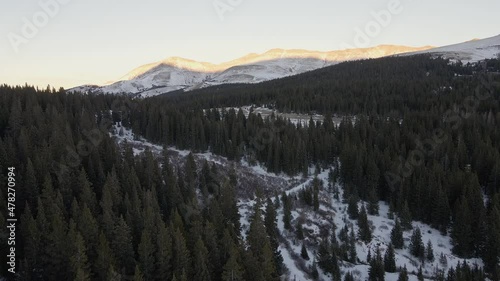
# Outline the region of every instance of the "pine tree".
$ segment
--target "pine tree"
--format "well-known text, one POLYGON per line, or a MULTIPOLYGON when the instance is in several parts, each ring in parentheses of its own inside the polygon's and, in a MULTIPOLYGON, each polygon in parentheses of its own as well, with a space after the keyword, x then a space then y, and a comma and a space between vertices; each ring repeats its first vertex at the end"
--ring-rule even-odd
POLYGON ((377 193, 374 187, 369 190, 368 199, 368 214, 373 215, 378 215, 379 213, 379 201, 377 193))
POLYGON ((344 281, 355 281, 354 277, 351 272, 347 272, 344 278, 344 281))
POLYGON ((279 249, 279 243, 278 239, 279 235, 279 231, 277 225, 276 213, 275 206, 270 198, 268 197, 266 207, 264 225, 265 223, 266 230, 269 236, 271 247, 273 254, 277 271, 280 273, 283 266, 283 258, 279 249))
POLYGON ((98 234, 99 234, 98 229, 98 224, 96 220, 92 214, 90 210, 85 203, 81 212, 81 215, 74 219, 78 222, 78 229, 84 239, 85 243, 87 247, 87 254, 90 260, 95 260, 97 255, 97 251, 96 246, 97 248, 98 234))
POLYGON ((72 270, 75 275, 74 280, 89 281, 90 279, 90 268, 87 257, 85 243, 83 238, 80 233, 76 232, 76 235, 71 235, 70 233, 70 238, 73 239, 73 250, 74 252, 70 258, 70 262, 72 270))
POLYGON ((38 196, 40 191, 38 186, 34 168, 32 161, 28 157, 26 168, 26 173, 25 177, 26 177, 23 188, 22 192, 18 192, 22 195, 18 198, 19 202, 28 202, 31 208, 35 208, 36 206, 38 196))
POLYGON ((77 184, 77 190, 79 193, 79 201, 82 207, 85 205, 89 208, 93 216, 97 216, 97 201, 95 192, 91 189, 91 184, 88 179, 87 175, 83 167, 78 177, 77 184))
POLYGON ((140 270, 146 280, 153 280, 154 276, 155 262, 155 247, 153 243, 150 231, 147 227, 143 230, 138 248, 139 260, 138 258, 139 266, 140 270))
POLYGON ((403 232, 399 219, 396 219, 395 225, 391 232, 391 242, 393 246, 394 244, 394 248, 398 249, 402 249, 404 246, 403 232))
MULTIPOLYGON (((39 265, 40 248, 42 247, 41 242, 41 235, 40 231, 37 226, 36 222, 32 215, 31 210, 28 204, 27 204, 21 217, 21 234, 24 239, 24 254, 26 258, 26 270, 31 277, 31 273, 36 272, 40 270, 39 265)), ((4 216, 0 214, 1 218, 4 216)))
POLYGON ((262 269, 261 270, 261 265, 259 261, 251 249, 247 249, 244 253, 243 262, 245 271, 243 279, 249 281, 265 281, 262 269))
POLYGON ((446 257, 443 252, 442 254, 441 252, 439 261, 442 267, 443 266, 445 269, 448 265, 448 262, 446 257))
POLYGON ((226 261, 230 255, 230 249, 234 247, 234 236, 232 236, 230 230, 233 227, 229 226, 224 229, 221 243, 217 231, 222 231, 215 229, 214 225, 210 223, 205 223, 204 231, 203 240, 208 251, 208 267, 210 271, 212 280, 219 280, 223 272, 223 267, 226 261))
POLYGON ((50 280, 63 280, 68 279, 71 274, 69 271, 70 267, 69 264, 70 244, 68 240, 66 228, 66 224, 60 211, 57 206, 54 206, 50 212, 52 214, 51 227, 50 226, 51 231, 47 240, 48 240, 44 250, 47 256, 44 260, 45 263, 44 268, 44 273, 50 280))
POLYGON ((412 229, 412 218, 408 205, 407 201, 405 199, 400 215, 401 225, 404 230, 408 230, 412 229))
POLYGON ((98 279, 103 280, 108 280, 113 279, 109 275, 109 268, 114 267, 115 261, 111 249, 104 233, 102 231, 99 235, 99 239, 97 249, 97 259, 94 265, 94 271, 97 275, 98 279))
POLYGON ((185 189, 180 191, 182 192, 185 199, 187 200, 193 197, 195 188, 195 181, 197 177, 197 173, 196 172, 197 170, 196 163, 192 154, 193 153, 190 153, 187 158, 185 168, 184 181, 186 184, 185 189))
POLYGON ((358 236, 360 240, 366 243, 370 242, 372 238, 372 235, 365 207, 363 205, 359 214, 358 221, 358 228, 359 226, 358 236))
POLYGON ((172 239, 170 230, 166 226, 164 222, 160 218, 160 222, 158 224, 158 232, 156 242, 156 256, 155 261, 156 261, 154 277, 158 280, 165 280, 170 279, 172 266, 171 268, 172 254, 172 239))
POLYGON ((355 232, 353 228, 351 228, 349 236, 349 242, 348 240, 349 246, 349 261, 352 263, 356 263, 357 259, 356 242, 356 237, 355 232))
POLYGON ((400 271, 399 276, 397 281, 407 281, 409 280, 408 273, 406 267, 406 266, 400 271))
POLYGON ((112 244, 113 252, 115 254, 118 268, 123 269, 128 273, 126 274, 132 274, 131 268, 132 270, 135 264, 133 244, 132 243, 131 231, 129 227, 126 223, 122 216, 120 217, 114 228, 112 244))
POLYGON ((432 243, 429 239, 427 245, 425 252, 426 252, 426 258, 429 262, 433 262, 435 259, 434 252, 433 248, 432 243))
POLYGON ((211 281, 210 274, 208 267, 208 251, 205 246, 203 242, 200 237, 196 243, 194 247, 193 256, 193 260, 194 280, 207 281, 211 281))
POLYGON ((355 196, 350 196, 348 202, 348 207, 347 211, 349 215, 349 218, 355 220, 353 219, 358 219, 358 212, 359 214, 358 207, 358 201, 355 196))
POLYGON ((384 267, 386 272, 396 272, 396 268, 395 253, 394 248, 391 243, 384 254, 384 267))
POLYGON ((278 272, 276 267, 273 253, 269 242, 265 242, 262 249, 262 255, 260 259, 261 263, 261 266, 265 280, 275 281, 279 281, 280 280, 278 272))
POLYGON ((417 277, 418 281, 424 281, 423 270, 422 272, 422 268, 420 265, 419 270, 417 274, 417 277))
POLYGON ((370 263, 369 276, 368 280, 371 281, 383 281, 385 280, 385 276, 384 265, 383 259, 380 253, 380 250, 377 248, 375 257, 372 258, 370 263))
POLYGON ((225 281, 239 281, 243 280, 243 270, 239 263, 238 262, 238 254, 237 249, 233 247, 230 254, 229 258, 224 266, 222 276, 222 280, 225 281))
POLYGON ((186 244, 186 241, 180 229, 178 228, 174 231, 173 240, 173 258, 172 267, 174 271, 174 275, 181 279, 182 274, 189 271, 190 258, 190 254, 186 244))
POLYGON ((304 243, 303 242, 301 249, 301 257, 305 260, 309 260, 309 256, 306 248, 304 243))
POLYGON ((318 266, 326 272, 331 274, 333 280, 341 280, 340 270, 337 257, 335 253, 331 251, 331 248, 328 239, 323 239, 320 243, 316 257, 318 266))
POLYGON ((291 222, 291 205, 290 198, 285 194, 287 193, 283 193, 282 197, 283 207, 283 216, 284 228, 288 230, 290 230, 292 229, 291 222))
POLYGON ((497 194, 493 199, 490 208, 488 218, 488 226, 486 238, 486 246, 482 256, 485 263, 485 268, 494 278, 500 279, 500 195, 497 194))
POLYGON ((299 240, 303 240, 304 238, 304 231, 302 225, 298 222, 296 226, 296 238, 299 240))
POLYGON ((313 181, 313 207, 316 212, 319 210, 319 194, 320 186, 322 185, 322 181, 320 181, 316 176, 315 179, 313 181))
POLYGON ((410 253, 414 256, 423 259, 425 254, 425 247, 422 241, 422 237, 421 232, 419 227, 415 228, 412 234, 410 244, 410 253))
POLYGON ((461 257, 471 257, 473 253, 473 248, 472 246, 473 242, 472 231, 472 219, 469 207, 466 199, 463 197, 457 203, 455 207, 455 215, 453 220, 453 224, 451 233, 453 248, 453 252, 457 255, 461 257))

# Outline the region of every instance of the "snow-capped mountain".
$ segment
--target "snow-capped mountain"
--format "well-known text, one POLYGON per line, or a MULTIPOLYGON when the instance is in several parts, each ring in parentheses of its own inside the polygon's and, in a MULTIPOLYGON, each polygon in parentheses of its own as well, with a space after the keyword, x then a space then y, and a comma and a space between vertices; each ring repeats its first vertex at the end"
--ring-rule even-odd
POLYGON ((422 54, 427 53, 438 56, 454 60, 459 60, 465 63, 470 62, 475 62, 480 61, 485 59, 494 58, 500 55, 500 35, 492 37, 483 39, 476 39, 462 43, 426 50, 408 53, 404 55, 422 54))
POLYGON ((90 93, 107 93, 116 94, 121 93, 134 94, 141 97, 147 97, 182 89, 188 90, 215 85, 235 83, 256 83, 298 74, 346 61, 351 60, 370 58, 376 58, 408 52, 426 50, 432 47, 422 47, 418 48, 401 46, 383 45, 377 47, 358 49, 353 49, 325 52, 298 50, 273 49, 262 54, 251 54, 225 63, 215 64, 204 62, 199 62, 183 58, 175 57, 142 66, 135 69, 116 81, 103 86, 91 85, 84 85, 69 90, 90 93))

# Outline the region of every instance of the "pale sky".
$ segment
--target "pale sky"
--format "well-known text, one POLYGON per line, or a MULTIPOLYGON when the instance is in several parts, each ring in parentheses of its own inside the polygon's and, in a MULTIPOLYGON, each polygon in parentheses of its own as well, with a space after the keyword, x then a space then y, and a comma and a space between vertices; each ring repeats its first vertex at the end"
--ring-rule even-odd
POLYGON ((40 0, 34 1, 0 0, 0 82, 13 85, 26 83, 42 87, 49 84, 55 87, 70 87, 89 83, 98 84, 118 79, 137 66, 175 56, 216 63, 231 60, 249 53, 261 53, 273 48, 318 50, 327 51, 342 49, 347 45, 356 46, 355 36, 359 30, 363 30, 375 22, 380 28, 368 39, 367 45, 392 44, 415 46, 433 45, 440 46, 466 41, 475 38, 485 38, 500 34, 500 1, 494 0, 311 0, 158 0, 40 0), (397 12, 389 12, 392 18, 386 22, 376 19, 373 12, 387 11, 390 3, 398 6, 397 12))

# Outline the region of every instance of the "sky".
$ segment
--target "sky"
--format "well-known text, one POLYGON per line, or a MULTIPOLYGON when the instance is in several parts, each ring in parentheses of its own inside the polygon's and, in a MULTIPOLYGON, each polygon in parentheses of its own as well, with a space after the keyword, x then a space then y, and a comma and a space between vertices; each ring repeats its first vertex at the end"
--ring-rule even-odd
POLYGON ((63 87, 68 88, 84 84, 101 84, 118 79, 138 66, 175 56, 215 63, 228 61, 250 53, 261 53, 274 48, 329 51, 354 47, 362 47, 390 44, 413 46, 442 46, 478 38, 485 38, 500 34, 500 1, 496 0, 326 0, 162 0, 48 0, 16 1, 0 0, 0 84, 18 85, 26 83, 44 88, 49 84, 56 88, 63 87))

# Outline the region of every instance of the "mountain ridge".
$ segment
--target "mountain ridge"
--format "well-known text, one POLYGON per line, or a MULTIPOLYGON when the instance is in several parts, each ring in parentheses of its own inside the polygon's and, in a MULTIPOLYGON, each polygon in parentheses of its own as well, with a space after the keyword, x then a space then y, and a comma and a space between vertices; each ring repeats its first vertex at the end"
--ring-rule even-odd
POLYGON ((246 84, 252 84, 299 74, 347 61, 390 56, 403 56, 423 54, 429 54, 457 61, 474 62, 498 56, 500 52, 500 35, 487 38, 470 40, 465 42, 441 47, 424 46, 420 47, 412 47, 397 45, 379 45, 375 47, 329 51, 315 51, 300 49, 288 49, 274 48, 262 53, 250 53, 241 57, 225 62, 219 63, 204 62, 175 56, 160 61, 142 65, 129 72, 116 81, 112 81, 104 85, 84 85, 67 90, 73 92, 118 94, 123 93, 143 98, 180 90, 187 91, 216 85, 241 83, 246 84))
POLYGON ((396 45, 380 45, 375 47, 332 51, 315 51, 299 49, 285 49, 275 48, 259 54, 251 53, 235 59, 217 64, 178 57, 170 57, 161 61, 145 64, 134 69, 117 80, 103 85, 83 85, 68 90, 90 93, 109 93, 113 94, 124 93, 139 95, 142 97, 146 97, 183 89, 187 90, 216 85, 231 83, 256 83, 298 74, 339 63, 344 61, 371 58, 375 58, 412 51, 428 50, 431 46, 417 47, 411 47, 396 45))

